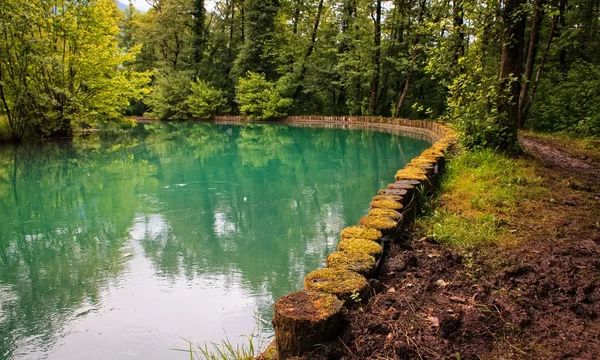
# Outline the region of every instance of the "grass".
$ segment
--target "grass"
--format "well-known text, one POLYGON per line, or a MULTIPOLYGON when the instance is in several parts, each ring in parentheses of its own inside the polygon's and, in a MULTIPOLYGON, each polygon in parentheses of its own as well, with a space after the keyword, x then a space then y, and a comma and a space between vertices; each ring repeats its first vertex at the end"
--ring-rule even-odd
POLYGON ((522 200, 541 196, 544 191, 541 185, 541 179, 535 173, 534 165, 525 159, 513 158, 489 150, 463 151, 449 161, 447 170, 441 180, 440 192, 427 202, 424 216, 417 219, 416 225, 435 239, 452 247, 467 251, 488 246, 509 245, 516 242, 509 221, 511 216, 516 216, 522 200))
POLYGON ((264 350, 267 339, 259 332, 254 331, 251 335, 245 337, 245 342, 240 345, 234 345, 227 337, 219 343, 214 343, 194 344, 187 340, 189 347, 188 349, 174 349, 174 350, 188 353, 190 360, 251 360, 258 356, 261 351, 264 350))

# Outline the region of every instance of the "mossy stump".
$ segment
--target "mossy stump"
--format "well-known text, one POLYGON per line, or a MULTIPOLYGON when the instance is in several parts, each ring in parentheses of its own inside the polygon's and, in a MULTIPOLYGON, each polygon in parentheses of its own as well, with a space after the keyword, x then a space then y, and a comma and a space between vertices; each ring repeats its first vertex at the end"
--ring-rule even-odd
POLYGON ((394 238, 398 235, 398 222, 391 219, 391 218, 383 216, 376 216, 370 215, 360 219, 360 224, 363 226, 379 230, 383 235, 388 236, 394 238))
POLYGON ((399 212, 394 210, 382 208, 374 208, 370 210, 368 215, 373 216, 380 216, 387 217, 397 222, 400 222, 402 218, 402 214, 399 212))
POLYGON ((394 196, 403 197, 407 196, 408 192, 407 190, 403 189, 382 189, 378 191, 378 195, 389 196, 394 196))
MULTIPOLYGON (((400 210, 404 207, 403 206, 399 201, 390 199, 384 199, 380 200, 374 200, 370 203, 370 207, 373 208, 382 208, 396 210, 396 211, 400 210)), ((401 199, 397 199, 400 200, 401 202, 401 199)))
POLYGON ((373 241, 377 241, 381 239, 384 235, 380 231, 376 229, 363 226, 351 226, 342 230, 341 235, 341 240, 345 239, 356 238, 369 240, 373 241))
POLYGON ((275 342, 277 350, 277 358, 280 360, 292 358, 314 349, 315 345, 332 340, 338 335, 342 318, 341 313, 342 303, 335 295, 314 291, 299 291, 280 298, 274 305, 274 318, 272 322, 275 330, 275 342))
POLYGON ((383 195, 379 194, 375 196, 374 196, 372 200, 373 201, 389 200, 397 202, 401 202, 402 201, 402 197, 401 196, 393 195, 383 195))
POLYGON ((375 242, 369 240, 361 239, 343 239, 338 245, 338 251, 344 252, 356 252, 372 256, 376 259, 382 256, 383 250, 381 245, 375 242))
MULTIPOLYGON (((352 294, 358 294, 356 298, 364 300, 368 292, 368 283, 365 277, 359 274, 349 270, 338 268, 324 268, 312 272, 305 277, 304 282, 306 290, 318 291, 328 293, 336 296, 341 300, 350 304, 355 301, 352 294)), ((366 240, 362 240, 377 245, 377 243, 366 240)), ((346 241, 355 241, 353 240, 343 240, 346 241)))
POLYGON ((426 181, 428 180, 426 171, 422 169, 414 167, 406 167, 398 171, 395 176, 396 181, 405 180, 411 180, 426 181))
POLYGON ((327 256, 326 265, 329 268, 341 268, 355 272, 366 277, 370 277, 373 273, 376 266, 376 261, 374 257, 364 253, 354 252, 338 251, 327 256))

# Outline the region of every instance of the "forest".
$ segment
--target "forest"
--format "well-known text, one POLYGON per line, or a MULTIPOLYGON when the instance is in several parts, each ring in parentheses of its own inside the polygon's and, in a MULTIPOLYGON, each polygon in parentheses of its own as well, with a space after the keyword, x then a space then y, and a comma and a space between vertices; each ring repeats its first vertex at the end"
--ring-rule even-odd
POLYGON ((164 120, 208 119, 217 114, 240 114, 256 120, 276 119, 286 115, 361 115, 443 120, 454 124, 462 133, 463 143, 470 147, 488 147, 511 151, 515 146, 519 127, 546 132, 566 132, 587 138, 600 136, 600 3, 595 0, 265 0, 147 0, 150 10, 141 13, 133 4, 119 8, 114 0, 4 0, 0 6, 0 112, 8 138, 19 139, 69 136, 81 130, 108 124, 124 128, 132 124, 131 116, 148 116, 164 120))

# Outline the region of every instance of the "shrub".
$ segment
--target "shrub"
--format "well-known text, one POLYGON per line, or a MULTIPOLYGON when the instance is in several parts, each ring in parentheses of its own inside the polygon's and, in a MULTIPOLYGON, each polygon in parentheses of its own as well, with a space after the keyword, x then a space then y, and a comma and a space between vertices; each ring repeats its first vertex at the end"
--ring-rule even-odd
POLYGON ((149 115, 164 120, 187 120, 192 116, 187 100, 191 93, 191 76, 190 72, 176 71, 158 73, 155 79, 152 91, 149 97, 148 102, 151 108, 149 115))
POLYGON ((533 104, 526 126, 535 130, 550 132, 563 131, 580 136, 589 137, 600 137, 600 66, 579 61, 574 63, 566 75, 559 71, 551 72, 540 84, 540 89, 533 104))
POLYGON ((222 110, 227 103, 226 93, 209 85, 207 82, 198 79, 191 83, 191 93, 188 98, 187 102, 191 115, 196 118, 203 119, 209 119, 218 114, 219 110, 222 110))
POLYGON ((239 84, 236 88, 236 101, 240 106, 240 112, 251 119, 260 120, 275 119, 287 115, 287 110, 292 106, 292 99, 283 97, 275 83, 266 80, 264 74, 249 72, 245 78, 240 78, 239 84))

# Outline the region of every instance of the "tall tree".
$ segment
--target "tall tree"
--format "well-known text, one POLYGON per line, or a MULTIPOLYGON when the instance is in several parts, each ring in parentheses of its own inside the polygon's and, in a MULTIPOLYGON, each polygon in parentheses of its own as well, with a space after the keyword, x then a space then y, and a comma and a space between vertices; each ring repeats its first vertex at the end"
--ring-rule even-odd
POLYGON ((531 27, 527 52, 527 56, 525 66, 525 70, 522 78, 522 82, 518 101, 519 123, 519 127, 523 127, 528 91, 532 76, 538 48, 540 28, 542 24, 543 16, 543 7, 545 3, 545 0, 534 0, 533 16, 531 22, 531 27))
POLYGON ((374 69, 371 83, 370 96, 367 114, 373 114, 377 103, 381 65, 381 26, 382 4, 382 0, 376 0, 375 15, 373 18, 374 24, 374 44, 373 65, 374 69))
POLYGON ((202 60, 203 52, 205 50, 207 34, 206 19, 206 13, 204 0, 193 0, 192 15, 193 16, 192 23, 192 35, 193 39, 192 43, 193 47, 193 61, 198 72, 202 60))
POLYGON ((524 0, 506 0, 504 5, 503 14, 504 35, 502 41, 502 49, 500 63, 499 82, 498 95, 499 93, 498 109, 499 113, 505 116, 505 121, 501 115, 500 120, 505 123, 499 126, 506 128, 506 135, 502 137, 502 141, 497 145, 503 150, 510 150, 517 143, 517 139, 519 124, 519 105, 517 99, 519 98, 521 85, 519 78, 522 72, 523 64, 524 42, 526 23, 526 19, 523 5, 527 2, 524 0))
POLYGON ((276 78, 276 68, 272 51, 272 42, 274 38, 276 17, 280 6, 279 0, 245 0, 244 7, 245 39, 241 50, 235 62, 232 72, 233 78, 238 78, 245 75, 249 71, 265 74, 270 81, 276 78))

